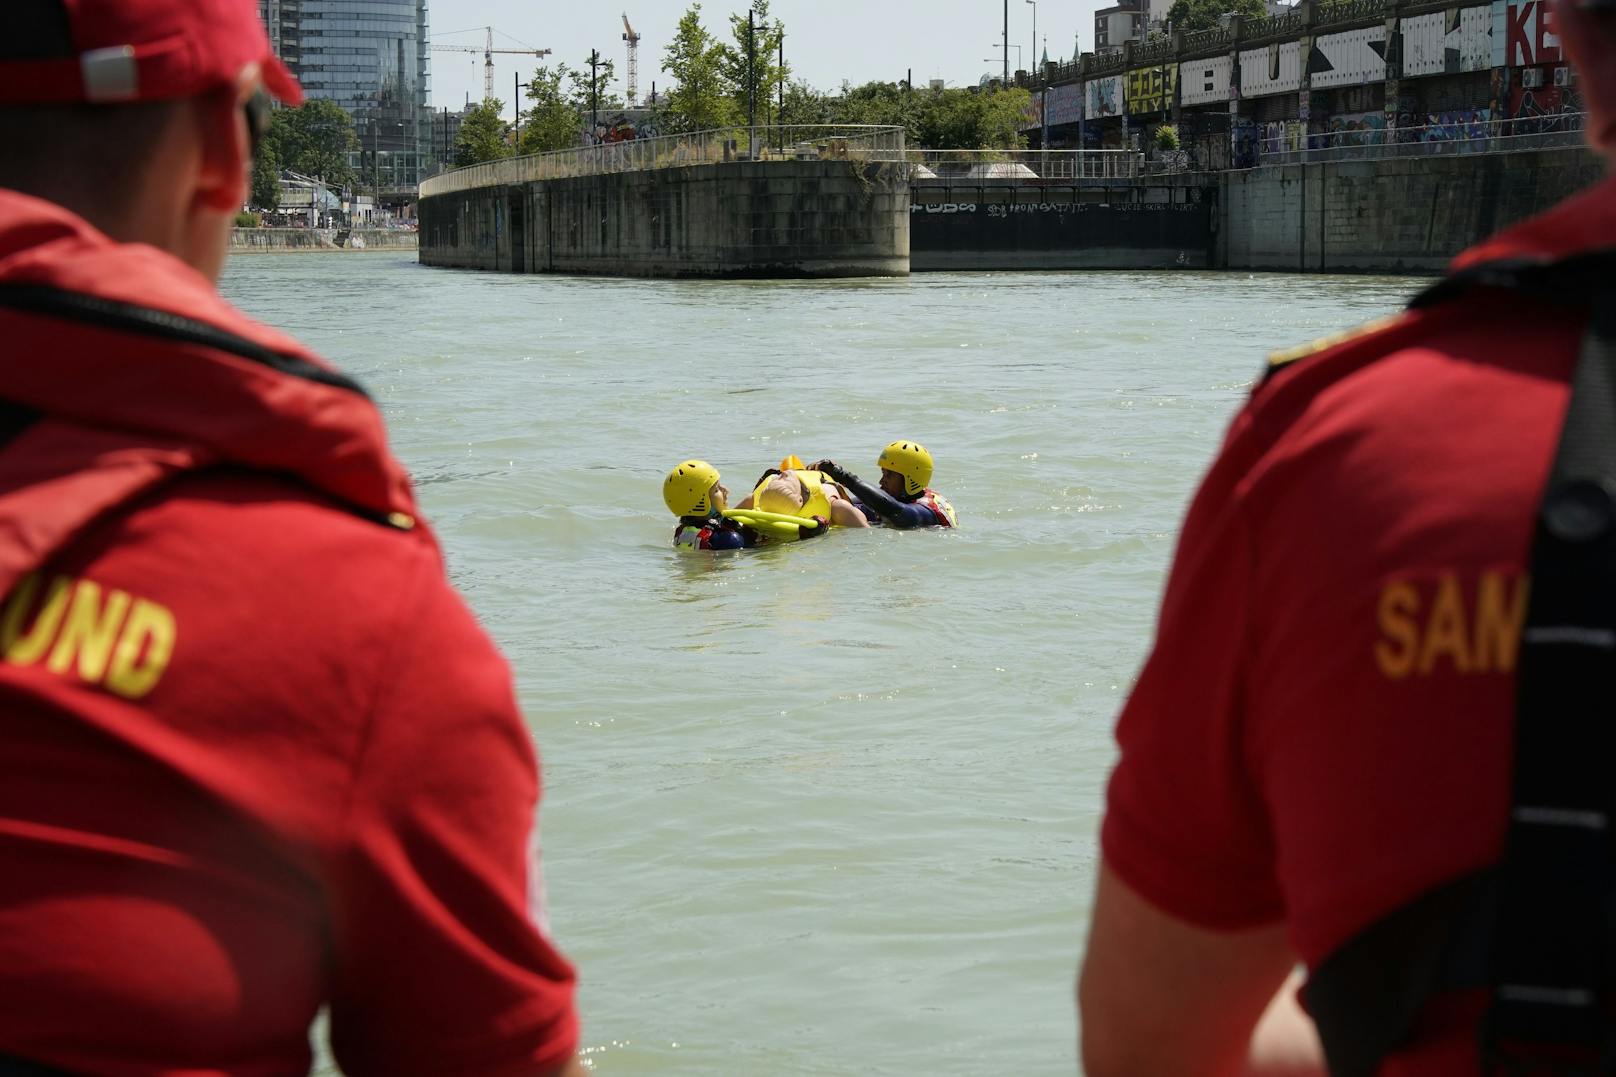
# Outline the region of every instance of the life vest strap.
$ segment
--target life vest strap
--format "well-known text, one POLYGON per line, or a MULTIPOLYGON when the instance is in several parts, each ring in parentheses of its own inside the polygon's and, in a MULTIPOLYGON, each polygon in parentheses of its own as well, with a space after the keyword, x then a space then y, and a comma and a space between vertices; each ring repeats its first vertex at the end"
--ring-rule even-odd
POLYGON ((1616 861, 1612 860, 1616 791, 1610 768, 1616 757, 1616 723, 1610 717, 1616 642, 1616 252, 1596 252, 1556 263, 1483 264, 1428 291, 1413 304, 1426 307, 1478 288, 1504 288, 1587 305, 1591 315, 1572 379, 1569 407, 1539 512, 1530 559, 1531 588, 1518 662, 1512 793, 1504 859, 1495 870, 1440 886, 1370 926, 1320 963, 1303 991, 1334 1075, 1367 1077, 1409 1037, 1424 1006, 1440 991, 1488 988, 1488 1012, 1478 1032, 1485 1072, 1616 1074, 1616 1035, 1603 1007, 1616 971, 1616 861))

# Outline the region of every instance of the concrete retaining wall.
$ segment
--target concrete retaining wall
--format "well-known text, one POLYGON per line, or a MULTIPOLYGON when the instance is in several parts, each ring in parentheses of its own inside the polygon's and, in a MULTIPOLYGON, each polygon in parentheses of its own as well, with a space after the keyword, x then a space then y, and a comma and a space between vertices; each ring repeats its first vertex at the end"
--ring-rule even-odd
POLYGON ((815 277, 904 275, 909 270, 909 189, 905 165, 865 165, 846 160, 718 164, 494 186, 423 198, 419 206, 422 264, 521 272, 550 272, 659 277, 815 277))
POLYGON ((915 186, 911 208, 912 267, 914 271, 1207 268, 1213 264, 1217 183, 1203 179, 1210 189, 1185 185, 1063 186, 915 186))
POLYGON ((418 244, 415 231, 400 229, 360 229, 351 234, 363 241, 363 247, 356 246, 341 233, 303 228, 237 228, 232 231, 230 250, 238 252, 336 251, 355 250, 414 250, 418 244))
POLYGON ((1222 178, 1223 225, 1219 239, 1219 264, 1231 269, 1373 272, 1437 272, 1460 251, 1497 231, 1544 210, 1603 177, 1602 162, 1589 151, 1564 149, 1528 153, 1468 155, 1290 166, 1226 173, 1222 178))

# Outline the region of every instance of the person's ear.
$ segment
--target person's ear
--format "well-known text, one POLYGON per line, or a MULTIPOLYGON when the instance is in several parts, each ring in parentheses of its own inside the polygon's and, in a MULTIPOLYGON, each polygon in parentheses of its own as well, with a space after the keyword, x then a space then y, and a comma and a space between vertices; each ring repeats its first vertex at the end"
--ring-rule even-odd
POLYGON ((197 102, 196 119, 201 132, 202 158, 196 192, 197 201, 206 208, 219 212, 234 212, 240 209, 246 197, 251 169, 252 150, 245 111, 246 104, 257 88, 258 76, 255 64, 239 78, 235 86, 208 95, 197 102))

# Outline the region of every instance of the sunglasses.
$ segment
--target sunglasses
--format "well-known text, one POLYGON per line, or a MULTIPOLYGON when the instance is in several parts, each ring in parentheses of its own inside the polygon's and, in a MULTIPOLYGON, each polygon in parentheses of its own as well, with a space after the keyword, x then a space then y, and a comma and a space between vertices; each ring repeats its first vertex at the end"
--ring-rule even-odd
POLYGON ((271 109, 271 100, 267 93, 259 88, 247 101, 244 106, 244 113, 249 136, 252 154, 255 158, 259 152, 270 125, 271 109))

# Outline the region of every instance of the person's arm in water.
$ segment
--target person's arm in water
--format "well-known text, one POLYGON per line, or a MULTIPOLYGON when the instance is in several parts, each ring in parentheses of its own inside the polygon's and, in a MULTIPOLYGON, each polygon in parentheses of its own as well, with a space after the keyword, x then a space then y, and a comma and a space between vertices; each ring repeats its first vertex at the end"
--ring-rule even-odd
POLYGON ((926 506, 900 501, 877 487, 871 486, 852 473, 830 460, 823 460, 814 465, 814 469, 823 472, 848 489, 865 506, 873 511, 889 526, 906 529, 929 526, 936 523, 936 517, 926 506))

